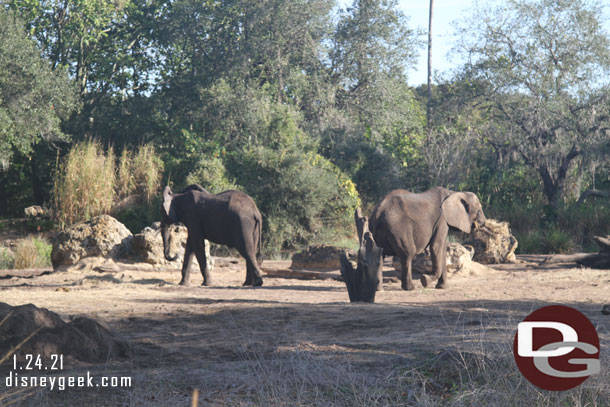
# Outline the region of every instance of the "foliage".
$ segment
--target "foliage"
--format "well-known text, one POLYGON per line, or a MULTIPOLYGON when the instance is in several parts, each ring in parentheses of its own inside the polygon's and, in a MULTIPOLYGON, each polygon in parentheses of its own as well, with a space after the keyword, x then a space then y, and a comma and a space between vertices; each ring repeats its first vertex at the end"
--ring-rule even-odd
POLYGON ((126 207, 116 200, 120 199, 129 200, 135 198, 134 203, 149 205, 159 190, 163 164, 152 146, 146 145, 140 146, 136 152, 124 151, 118 160, 117 164, 113 149, 109 147, 105 154, 99 141, 86 141, 75 144, 67 155, 56 176, 56 185, 54 193, 56 215, 61 225, 72 224, 78 221, 86 220, 94 216, 108 212, 118 203, 124 211, 134 204, 128 201, 126 207))
POLYGON ((463 70, 472 81, 483 81, 489 85, 481 88, 481 97, 489 103, 494 118, 483 125, 482 132, 495 147, 509 146, 518 153, 525 163, 536 170, 543 183, 544 191, 550 205, 555 209, 559 208, 564 193, 567 176, 574 159, 581 155, 592 159, 599 148, 607 143, 610 108, 609 76, 610 66, 610 38, 601 25, 601 10, 599 5, 581 0, 572 1, 556 0, 510 0, 495 8, 478 9, 462 28, 463 50, 467 53, 469 62, 463 70))
POLYGON ((8 249, 3 247, 0 247, 0 269, 13 269, 15 260, 14 259, 14 255, 11 250, 8 249))
POLYGON ((331 163, 320 155, 313 153, 304 153, 298 150, 273 150, 263 147, 257 147, 231 158, 230 169, 238 181, 254 199, 263 216, 264 244, 267 252, 276 253, 282 250, 291 250, 305 245, 314 240, 324 229, 332 229, 339 233, 343 230, 351 230, 353 219, 353 212, 359 203, 358 193, 353 183, 331 163))
POLYGON ((51 266, 51 257, 52 245, 44 239, 35 237, 31 237, 19 240, 14 250, 14 261, 13 268, 18 269, 39 268, 51 266))
POLYGON ((106 156, 99 141, 88 141, 75 144, 66 157, 57 176, 55 195, 55 209, 60 225, 69 225, 109 211, 115 201, 115 169, 114 154, 111 148, 106 156))
POLYGON ((211 193, 218 193, 232 189, 240 189, 233 181, 229 179, 223 161, 217 156, 213 155, 209 155, 203 157, 192 172, 186 177, 186 184, 199 184, 211 193))
POLYGON ((15 153, 31 157, 34 145, 42 140, 67 139, 61 128, 61 121, 67 118, 78 106, 75 90, 64 69, 52 71, 47 61, 41 58, 40 53, 32 40, 28 38, 20 21, 12 12, 0 8, 0 81, 0 167, 6 169, 15 153))

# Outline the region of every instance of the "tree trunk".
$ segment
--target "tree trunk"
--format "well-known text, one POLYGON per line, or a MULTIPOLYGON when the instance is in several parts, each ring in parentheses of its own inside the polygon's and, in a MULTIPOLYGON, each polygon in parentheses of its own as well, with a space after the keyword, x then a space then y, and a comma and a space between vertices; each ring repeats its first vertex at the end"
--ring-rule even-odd
POLYGON ((429 18, 428 41, 428 49, 427 72, 427 100, 426 113, 427 127, 428 133, 430 133, 431 127, 431 99, 432 97, 431 92, 432 70, 432 32, 433 10, 433 6, 434 0, 430 0, 429 7, 429 18))
POLYGON ((347 257, 346 252, 342 253, 340 257, 341 267, 341 274, 347 287, 350 302, 374 302, 376 292, 383 282, 382 274, 383 256, 383 250, 376 245, 372 235, 368 228, 368 219, 362 216, 358 208, 355 214, 356 223, 359 233, 360 247, 358 251, 358 264, 355 270, 347 257))

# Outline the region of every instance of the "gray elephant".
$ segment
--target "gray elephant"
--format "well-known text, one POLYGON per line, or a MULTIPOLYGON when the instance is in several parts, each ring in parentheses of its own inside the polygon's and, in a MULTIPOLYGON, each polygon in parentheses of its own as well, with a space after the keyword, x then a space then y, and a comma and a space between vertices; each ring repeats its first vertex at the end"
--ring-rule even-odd
POLYGON ((236 249, 246 259, 246 279, 244 285, 261 286, 263 282, 259 265, 262 240, 262 217, 252 198, 241 191, 231 190, 216 194, 211 194, 199 185, 189 185, 182 193, 173 194, 167 185, 163 192, 163 201, 161 213, 161 230, 163 241, 165 258, 169 261, 174 261, 177 256, 170 256, 170 240, 169 225, 174 223, 181 222, 186 226, 188 234, 186 245, 180 285, 188 284, 190 271, 193 255, 197 257, 203 277, 203 285, 212 285, 211 278, 206 267, 206 260, 204 246, 204 239, 236 249))
POLYGON ((431 258, 435 275, 433 279, 423 275, 421 281, 425 288, 432 280, 439 279, 435 288, 445 288, 447 284, 446 268, 446 238, 450 227, 469 234, 472 227, 485 224, 486 219, 477 196, 471 192, 457 192, 437 187, 422 193, 414 193, 404 190, 395 190, 386 195, 374 209, 369 220, 370 227, 377 245, 384 249, 384 255, 393 255, 399 257, 401 264, 401 287, 406 290, 414 290, 411 266, 413 258, 430 246, 431 258))

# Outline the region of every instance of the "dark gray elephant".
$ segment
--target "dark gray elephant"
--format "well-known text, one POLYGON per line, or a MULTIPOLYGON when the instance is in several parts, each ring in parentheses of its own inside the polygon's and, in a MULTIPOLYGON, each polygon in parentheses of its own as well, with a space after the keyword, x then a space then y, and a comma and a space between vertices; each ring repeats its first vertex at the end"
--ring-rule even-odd
MULTIPOLYGON (((376 244, 384 250, 384 255, 392 255, 400 258, 401 266, 401 287, 406 290, 414 290, 411 266, 413 258, 429 246, 435 275, 438 280, 436 288, 445 288, 447 284, 446 267, 446 238, 450 227, 469 234, 473 226, 485 224, 486 219, 477 196, 471 192, 457 192, 438 187, 422 193, 414 193, 404 190, 393 190, 373 209, 369 222, 376 244)), ((425 288, 433 279, 422 275, 421 281, 425 288)))
POLYGON ((237 249, 246 261, 246 279, 244 285, 262 286, 263 282, 259 266, 262 237, 262 217, 252 198, 241 191, 231 190, 213 195, 197 184, 188 186, 182 193, 172 194, 171 189, 167 185, 163 192, 163 203, 161 213, 161 230, 163 241, 165 258, 169 261, 174 261, 177 256, 170 256, 170 240, 169 225, 174 223, 181 222, 186 226, 188 232, 180 285, 188 284, 190 271, 193 255, 197 257, 203 277, 203 285, 211 285, 211 279, 206 266, 206 258, 203 239, 237 249))

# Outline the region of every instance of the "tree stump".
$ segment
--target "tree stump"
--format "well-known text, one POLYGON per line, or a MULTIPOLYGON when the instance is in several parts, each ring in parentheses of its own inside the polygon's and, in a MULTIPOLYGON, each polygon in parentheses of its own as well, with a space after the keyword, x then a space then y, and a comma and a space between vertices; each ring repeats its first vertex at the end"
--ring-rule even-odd
POLYGON ((383 280, 382 274, 383 256, 383 250, 376 245, 372 235, 368 227, 368 219, 362 215, 359 207, 355 213, 356 226, 359 234, 360 247, 358 251, 357 269, 354 269, 345 252, 340 255, 341 269, 341 274, 347 287, 350 302, 366 302, 373 303, 375 298, 376 291, 380 290, 383 280))

